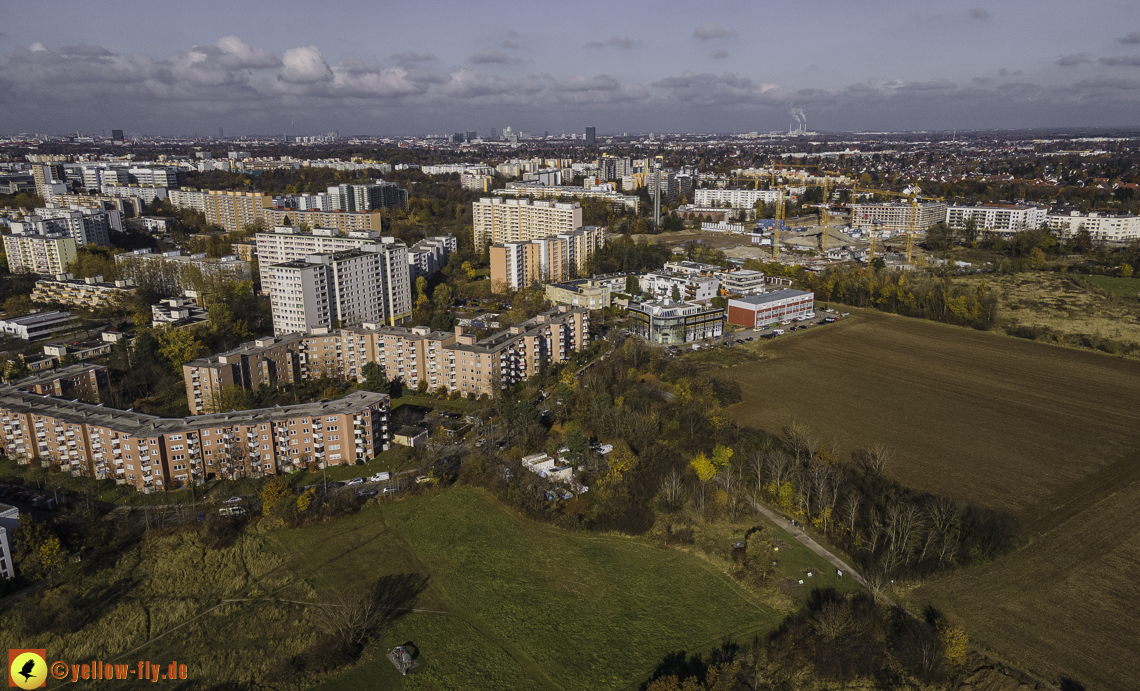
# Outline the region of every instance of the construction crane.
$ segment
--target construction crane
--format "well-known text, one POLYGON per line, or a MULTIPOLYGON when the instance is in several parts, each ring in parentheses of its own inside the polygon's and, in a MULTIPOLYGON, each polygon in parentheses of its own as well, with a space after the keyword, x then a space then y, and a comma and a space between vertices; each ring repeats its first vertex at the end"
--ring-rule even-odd
MULTIPOLYGON (((921 190, 916 187, 910 192, 896 192, 887 190, 853 187, 852 206, 855 202, 854 195, 861 193, 897 197, 905 199, 910 207, 910 214, 905 232, 907 237, 906 256, 906 263, 911 264, 913 257, 913 248, 914 238, 918 230, 919 200, 930 201, 943 201, 945 198, 925 196, 921 194, 921 190)), ((875 248, 875 236, 872 231, 871 238, 871 243, 868 256, 868 263, 874 258, 875 248)), ((856 219, 852 215, 852 223, 856 219)))

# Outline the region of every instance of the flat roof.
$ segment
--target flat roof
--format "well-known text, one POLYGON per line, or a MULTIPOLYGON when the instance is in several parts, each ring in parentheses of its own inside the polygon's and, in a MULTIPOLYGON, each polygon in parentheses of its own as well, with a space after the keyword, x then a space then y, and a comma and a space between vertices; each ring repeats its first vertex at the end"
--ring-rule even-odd
POLYGON ((809 295, 814 295, 810 292, 792 289, 784 289, 756 295, 730 299, 728 303, 742 303, 755 305, 809 295))

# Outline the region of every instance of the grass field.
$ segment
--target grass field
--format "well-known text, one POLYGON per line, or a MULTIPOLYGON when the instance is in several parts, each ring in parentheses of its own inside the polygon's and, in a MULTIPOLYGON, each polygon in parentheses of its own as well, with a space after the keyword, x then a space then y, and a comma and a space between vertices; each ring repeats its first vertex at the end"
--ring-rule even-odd
POLYGON ((746 346, 732 356, 709 354, 709 365, 741 382, 746 399, 728 410, 738 422, 776 431, 793 419, 808 423, 823 442, 837 442, 846 452, 878 441, 894 446, 898 455, 889 472, 907 485, 1007 511, 1018 517, 1031 545, 996 562, 927 584, 910 595, 917 602, 931 601, 964 618, 977 642, 1048 678, 1068 673, 1091 689, 1125 688, 1140 675, 1140 657, 1135 654, 1140 611, 1134 604, 1140 590, 1133 577, 1140 565, 1140 520, 1133 509, 1140 498, 1140 362, 862 310, 852 310, 854 316, 839 323, 746 346))
POLYGON ((1087 276, 1046 272, 1026 272, 1016 274, 976 276, 956 279, 956 282, 975 285, 984 280, 998 296, 1000 305, 998 327, 1008 332, 1014 327, 1049 328, 1060 334, 1086 337, 1090 340, 1107 339, 1135 348, 1140 346, 1140 302, 1136 299, 1140 291, 1140 279, 1099 276, 1087 276), (1103 289, 1108 295, 1101 294, 1089 287, 1103 289))
POLYGON ((716 647, 724 637, 749 637, 771 629, 782 617, 701 559, 642 540, 613 536, 570 533, 518 518, 478 490, 458 489, 428 497, 382 505, 336 523, 269 535, 283 561, 320 594, 360 586, 389 573, 422 573, 432 580, 415 608, 429 610, 402 618, 367 650, 365 662, 326 685, 330 688, 395 688, 400 679, 381 652, 396 644, 412 640, 423 652, 422 666, 403 681, 404 688, 463 689, 493 688, 620 689, 641 682, 667 653, 678 650, 705 651, 716 647))

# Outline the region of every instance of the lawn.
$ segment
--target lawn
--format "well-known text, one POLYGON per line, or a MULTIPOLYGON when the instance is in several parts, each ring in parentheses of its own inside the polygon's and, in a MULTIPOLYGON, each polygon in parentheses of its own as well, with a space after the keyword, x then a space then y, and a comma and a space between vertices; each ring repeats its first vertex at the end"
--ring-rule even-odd
POLYGON ((995 562, 924 585, 911 595, 916 605, 930 600, 963 617, 976 641, 1050 679, 1068 673, 1092 688, 1123 688, 1140 675, 1140 658, 1134 654, 1140 611, 1133 605, 1140 591, 1132 576, 1140 565, 1140 521, 1132 509, 1140 499, 1140 457, 1136 444, 1140 422, 1140 362, 864 310, 852 310, 853 316, 836 324, 740 347, 757 351, 753 357, 736 364, 709 362, 707 367, 741 382, 745 400, 727 410, 737 422, 776 431, 793 419, 808 423, 819 438, 849 451, 882 441, 898 451, 889 473, 909 486, 1013 513, 1032 544, 995 562))
POLYGON ((1126 277, 1116 277, 1096 275, 1092 275, 1084 277, 1090 284, 1103 289, 1115 295, 1122 297, 1135 298, 1140 297, 1140 278, 1126 277))
POLYGON ((319 593, 359 587, 386 573, 418 573, 430 576, 430 585, 414 607, 431 611, 406 616, 367 652, 370 657, 343 677, 329 682, 329 688, 363 688, 396 674, 379 649, 411 640, 424 652, 423 666, 405 680, 405 688, 509 688, 622 689, 642 681, 669 651, 708 651, 727 637, 748 637, 771 629, 783 617, 704 560, 681 551, 663 548, 649 541, 618 536, 572 533, 517 517, 477 489, 454 489, 430 496, 381 505, 336 523, 268 535, 282 559, 319 593))

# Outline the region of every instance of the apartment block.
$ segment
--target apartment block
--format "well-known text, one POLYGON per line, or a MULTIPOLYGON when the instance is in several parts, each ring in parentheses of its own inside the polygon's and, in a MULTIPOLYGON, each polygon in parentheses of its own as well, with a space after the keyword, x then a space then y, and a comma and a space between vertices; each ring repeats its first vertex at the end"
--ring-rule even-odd
MULTIPOLYGON (((268 269, 272 266, 302 260, 311 255, 354 251, 376 255, 380 270, 376 292, 384 311, 384 320, 393 325, 406 322, 410 317, 412 308, 410 270, 407 246, 391 237, 381 238, 378 233, 370 231, 351 232, 344 236, 329 228, 319 228, 310 233, 303 233, 298 226, 275 226, 273 233, 257 233, 256 241, 263 288, 271 293, 276 274, 268 269)), ((276 333, 287 333, 288 329, 275 327, 276 333)))
POLYGON ((544 283, 565 281, 584 271, 593 252, 604 244, 605 229, 597 226, 587 226, 573 232, 525 241, 500 243, 490 246, 489 251, 492 289, 497 292, 520 289, 536 282, 544 283))
POLYGON ((184 189, 186 190, 169 190, 168 196, 173 206, 198 210, 205 214, 207 222, 218 225, 230 232, 236 232, 248 225, 254 225, 261 217, 262 210, 272 207, 272 195, 260 192, 225 191, 184 189))
POLYGON ((957 230, 964 229, 968 221, 973 220, 979 232, 993 232, 1005 234, 1039 228, 1046 223, 1047 213, 1046 208, 1030 206, 1004 204, 1004 205, 966 206, 955 205, 947 207, 945 222, 950 227, 957 230))
POLYGON ((916 204, 915 207, 908 203, 852 204, 852 218, 851 223, 854 228, 868 230, 905 231, 911 230, 924 231, 939 222, 946 221, 947 204, 938 202, 916 204))
POLYGON ((441 388, 466 395, 494 395, 503 389, 536 374, 549 364, 565 361, 589 342, 589 311, 563 305, 480 341, 460 327, 454 332, 433 331, 426 327, 402 327, 373 323, 333 330, 319 328, 308 334, 295 333, 245 344, 235 350, 184 364, 184 377, 192 415, 214 410, 223 387, 236 386, 252 391, 263 385, 275 386, 300 381, 323 374, 363 382, 363 367, 371 362, 381 365, 389 379, 401 379, 407 387, 416 388, 422 382, 431 392, 441 388))
POLYGON ((1140 217, 1116 215, 1093 212, 1082 214, 1076 210, 1059 213, 1050 213, 1047 217, 1049 228, 1064 238, 1070 238, 1076 235, 1083 226, 1089 233, 1092 239, 1099 241, 1114 241, 1118 242, 1140 239, 1140 217))
POLYGON ((266 267, 275 335, 310 331, 314 329, 368 322, 382 322, 386 318, 382 267, 384 253, 351 250, 344 252, 308 255, 302 259, 266 267))
POLYGON ((120 305, 135 293, 133 282, 128 279, 111 282, 104 282, 101 275, 76 280, 70 273, 57 274, 53 279, 37 280, 31 296, 32 301, 41 303, 56 304, 89 308, 97 308, 120 305))
POLYGON ((10 385, 0 388, 0 422, 3 426, 2 452, 23 464, 58 465, 62 471, 128 484, 147 494, 219 478, 255 477, 298 469, 310 464, 350 464, 371 458, 389 446, 389 398, 386 394, 355 392, 335 401, 179 418, 163 418, 22 392, 10 385))
POLYGON ((311 228, 331 228, 343 233, 366 231, 373 231, 378 233, 382 231, 384 213, 380 211, 341 211, 312 209, 307 210, 284 208, 264 208, 260 215, 265 226, 286 226, 294 224, 305 225, 311 228))
POLYGON ((429 277, 442 269, 447 264, 449 255, 457 250, 457 241, 454 235, 428 237, 418 242, 408 250, 408 258, 410 270, 409 280, 414 284, 415 280, 420 276, 429 277))
POLYGON ((397 183, 380 181, 372 184, 355 185, 345 184, 329 187, 327 191, 329 206, 323 209, 327 211, 365 212, 388 208, 405 208, 408 202, 408 191, 398 188, 397 183))
POLYGON ((694 207, 724 207, 750 209, 755 207, 757 202, 762 202, 766 204, 773 204, 779 201, 781 192, 777 190, 737 189, 696 189, 694 193, 693 203, 694 207))
POLYGON ((78 399, 88 403, 98 404, 104 401, 109 391, 108 371, 106 366, 95 364, 78 364, 49 370, 12 382, 12 386, 21 392, 67 399, 78 399))
POLYGON ((647 273, 639 277, 639 287, 643 294, 658 299, 670 299, 675 286, 681 299, 688 302, 707 303, 719 293, 720 281, 715 277, 665 271, 647 273))
POLYGON ((490 243, 523 242, 575 231, 582 226, 582 210, 580 204, 576 202, 531 201, 527 199, 505 199, 497 198, 484 198, 473 203, 474 242, 477 248, 490 243))
POLYGON ((34 214, 27 216, 20 221, 12 221, 11 226, 12 234, 29 235, 39 235, 62 234, 73 238, 78 246, 93 245, 109 246, 110 230, 122 231, 121 214, 117 211, 105 211, 82 207, 66 208, 37 208, 34 214))
POLYGON ((77 257, 77 243, 72 237, 59 233, 45 235, 15 234, 3 236, 4 247, 9 267, 10 273, 35 273, 43 275, 58 275, 66 272, 68 264, 77 257))

